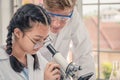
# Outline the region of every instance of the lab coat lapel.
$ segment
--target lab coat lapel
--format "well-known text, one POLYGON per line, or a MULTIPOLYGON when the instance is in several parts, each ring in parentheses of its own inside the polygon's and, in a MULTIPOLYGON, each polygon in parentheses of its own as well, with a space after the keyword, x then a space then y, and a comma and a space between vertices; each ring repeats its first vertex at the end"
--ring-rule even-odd
POLYGON ((65 31, 64 30, 66 29, 63 29, 67 27, 65 26, 58 35, 55 45, 56 50, 58 50, 61 44, 61 39, 62 41, 65 31))
POLYGON ((34 80, 34 76, 33 69, 34 58, 30 55, 28 53, 27 58, 28 70, 29 75, 27 76, 29 76, 29 80, 34 80))
MULTIPOLYGON (((72 33, 67 33, 69 32, 65 30, 70 30, 70 27, 68 26, 74 26, 74 23, 73 25, 71 21, 78 21, 76 20, 72 20, 75 18, 72 17, 66 24, 58 35, 55 45, 55 48, 58 50, 61 44, 61 42, 66 34, 70 34, 72 33)), ((75 17, 74 13, 73 11, 73 14, 75 17)))

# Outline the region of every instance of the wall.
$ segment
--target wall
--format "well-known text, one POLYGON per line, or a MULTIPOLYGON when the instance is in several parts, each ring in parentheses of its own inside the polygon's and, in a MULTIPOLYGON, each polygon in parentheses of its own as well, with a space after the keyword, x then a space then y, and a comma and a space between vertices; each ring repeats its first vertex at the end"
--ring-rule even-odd
MULTIPOLYGON (((2 28, 1 25, 2 27, 1 18, 2 15, 0 13, 0 32, 2 31, 2 28)), ((2 42, 2 38, 1 32, 0 34, 0 45, 2 42)), ((1 13, 1 5, 0 6, 0 11, 1 13)), ((1 1, 2 0, 0 0, 0 5, 1 3, 1 1)))
POLYGON ((6 29, 8 25, 13 12, 12 11, 12 5, 11 7, 12 3, 12 0, 0 0, 0 44, 5 44, 6 37, 7 33, 7 29, 6 29))

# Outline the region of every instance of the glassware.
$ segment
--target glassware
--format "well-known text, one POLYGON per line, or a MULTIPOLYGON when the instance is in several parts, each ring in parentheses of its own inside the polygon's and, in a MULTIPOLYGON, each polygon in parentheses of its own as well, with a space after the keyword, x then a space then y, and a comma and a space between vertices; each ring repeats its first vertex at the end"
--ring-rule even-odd
POLYGON ((111 74, 109 80, 120 80, 120 66, 118 61, 115 61, 114 63, 113 61, 111 74))

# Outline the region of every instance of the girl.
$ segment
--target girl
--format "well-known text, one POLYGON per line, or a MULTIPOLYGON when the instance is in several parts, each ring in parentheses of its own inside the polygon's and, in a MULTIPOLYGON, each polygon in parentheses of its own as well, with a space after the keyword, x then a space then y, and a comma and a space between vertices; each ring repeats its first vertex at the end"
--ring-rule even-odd
POLYGON ((51 22, 50 17, 46 14, 45 10, 41 7, 33 4, 27 4, 25 5, 24 5, 20 8, 17 11, 12 18, 8 26, 8 30, 7 39, 6 41, 7 45, 5 46, 0 47, 0 80, 49 80, 59 80, 60 76, 60 71, 58 70, 59 66, 58 64, 52 62, 48 63, 48 65, 47 62, 40 54, 41 53, 36 53, 43 45, 48 35, 49 30, 49 26, 51 22), (46 68, 44 67, 46 66, 46 68))

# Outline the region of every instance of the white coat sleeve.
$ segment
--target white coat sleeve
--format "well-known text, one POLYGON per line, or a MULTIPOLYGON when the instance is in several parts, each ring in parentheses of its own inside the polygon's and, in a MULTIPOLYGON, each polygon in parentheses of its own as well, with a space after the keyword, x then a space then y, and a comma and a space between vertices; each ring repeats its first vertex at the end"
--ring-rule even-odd
POLYGON ((0 73, 0 80, 5 80, 3 76, 1 70, 0 73))
POLYGON ((76 7, 79 14, 80 16, 82 12, 81 13, 82 10, 82 6, 81 8, 82 4, 82 1, 81 0, 77 0, 76 3, 76 7))
POLYGON ((73 58, 73 62, 74 62, 79 65, 80 65, 82 69, 79 73, 79 75, 82 75, 90 72, 94 72, 94 76, 89 80, 95 80, 95 70, 94 59, 92 55, 92 48, 90 40, 86 30, 84 26, 82 21, 81 20, 80 18, 79 21, 75 26, 74 24, 74 28, 72 36, 73 48, 72 46, 73 58))

